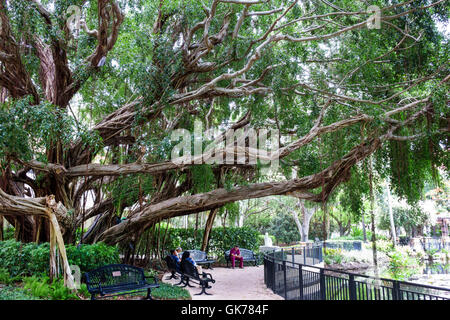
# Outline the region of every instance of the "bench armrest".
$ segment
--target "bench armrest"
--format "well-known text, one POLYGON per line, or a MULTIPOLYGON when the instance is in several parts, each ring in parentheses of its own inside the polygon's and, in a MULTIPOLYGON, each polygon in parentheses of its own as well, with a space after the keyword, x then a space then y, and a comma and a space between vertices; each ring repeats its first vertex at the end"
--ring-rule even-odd
POLYGON ((209 273, 203 272, 202 276, 206 277, 207 279, 209 277, 211 280, 215 280, 211 277, 213 276, 209 273))

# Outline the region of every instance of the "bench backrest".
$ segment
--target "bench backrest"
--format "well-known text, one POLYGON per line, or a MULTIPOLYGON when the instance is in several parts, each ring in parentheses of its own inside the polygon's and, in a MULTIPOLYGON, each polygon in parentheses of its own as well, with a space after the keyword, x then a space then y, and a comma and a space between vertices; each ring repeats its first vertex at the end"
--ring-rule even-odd
POLYGON ((183 274, 188 275, 192 277, 199 278, 199 274, 197 269, 193 264, 188 261, 184 260, 185 261, 181 261, 180 267, 183 274))
POLYGON ((166 256, 164 260, 165 260, 166 263, 168 268, 172 270, 176 270, 177 268, 177 266, 174 260, 171 256, 167 255, 169 256, 166 256))
POLYGON ((104 288, 132 284, 141 285, 145 284, 145 277, 143 269, 134 266, 121 264, 111 264, 99 268, 86 273, 87 287, 89 291, 94 291, 100 289, 100 287, 104 288))
MULTIPOLYGON (((241 248, 239 248, 240 252, 240 255, 245 259, 255 259, 255 257, 253 251, 247 249, 241 248)), ((230 250, 229 250, 225 252, 225 256, 228 258, 230 254, 230 250)))
POLYGON ((195 261, 202 261, 207 259, 207 255, 206 252, 198 250, 186 250, 190 252, 190 257, 195 261))

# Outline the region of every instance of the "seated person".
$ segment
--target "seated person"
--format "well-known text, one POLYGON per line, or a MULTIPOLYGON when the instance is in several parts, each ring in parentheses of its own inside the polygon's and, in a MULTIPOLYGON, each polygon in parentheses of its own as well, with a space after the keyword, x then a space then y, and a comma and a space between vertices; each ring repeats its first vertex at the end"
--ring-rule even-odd
POLYGON ((181 247, 177 247, 176 249, 176 253, 178 256, 180 260, 181 258, 182 252, 182 248, 181 247))
POLYGON ((235 261, 236 259, 240 261, 240 268, 243 268, 243 257, 240 255, 240 251, 238 246, 236 244, 230 251, 230 258, 232 265, 233 270, 235 266, 235 261))
MULTIPOLYGON (((198 275, 204 279, 208 279, 207 274, 204 272, 202 272, 202 267, 197 265, 194 260, 190 257, 190 253, 189 251, 185 251, 182 255, 181 264, 180 262, 181 269, 183 273, 186 273, 189 268, 186 268, 185 265, 188 264, 196 268, 198 272, 198 275)), ((205 287, 207 288, 211 288, 210 284, 205 287)))
POLYGON ((201 266, 197 266, 196 262, 190 257, 190 252, 188 251, 184 251, 186 252, 183 252, 181 261, 180 266, 181 264, 181 268, 183 268, 183 264, 185 263, 189 263, 193 265, 197 270, 199 274, 199 275, 203 275, 202 268, 201 266))
POLYGON ((176 269, 179 273, 180 271, 180 266, 181 260, 179 258, 176 250, 171 250, 171 256, 170 254, 171 258, 174 260, 176 267, 176 269))
POLYGON ((195 266, 197 266, 195 261, 190 257, 190 252, 188 251, 184 251, 186 252, 183 252, 182 256, 181 261, 186 261, 184 260, 188 261, 195 266))

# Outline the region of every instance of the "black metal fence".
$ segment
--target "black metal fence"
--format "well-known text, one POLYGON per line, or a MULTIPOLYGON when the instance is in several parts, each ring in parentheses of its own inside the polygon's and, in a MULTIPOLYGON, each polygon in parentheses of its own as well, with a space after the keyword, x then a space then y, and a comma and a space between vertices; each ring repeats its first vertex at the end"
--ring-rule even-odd
POLYGON ((419 241, 421 242, 422 246, 425 251, 433 250, 440 251, 443 249, 448 250, 450 250, 450 241, 446 241, 442 238, 425 238, 419 241))
MULTIPOLYGON (((450 289, 430 286, 394 280, 355 274, 322 268, 297 262, 297 256, 294 252, 290 249, 264 254, 264 280, 267 287, 287 300, 450 300, 450 289)), ((309 253, 318 254, 316 248, 309 253)))

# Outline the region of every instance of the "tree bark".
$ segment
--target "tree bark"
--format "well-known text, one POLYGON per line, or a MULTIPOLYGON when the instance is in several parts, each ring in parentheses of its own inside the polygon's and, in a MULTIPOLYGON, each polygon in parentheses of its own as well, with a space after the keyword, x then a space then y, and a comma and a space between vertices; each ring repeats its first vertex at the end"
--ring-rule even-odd
POLYGON ((210 234, 219 208, 215 208, 215 209, 210 210, 206 223, 203 236, 201 248, 202 251, 206 251, 208 247, 210 234))
POLYGON ((392 206, 392 202, 390 190, 389 185, 387 185, 386 188, 387 192, 387 196, 388 208, 389 216, 391 231, 392 239, 394 248, 395 248, 397 241, 396 242, 397 237, 396 230, 395 226, 393 213, 392 206))
POLYGON ((364 212, 362 212, 362 222, 363 236, 364 242, 367 242, 367 238, 366 227, 365 223, 364 212))
POLYGON ((301 241, 304 242, 308 242, 309 238, 309 234, 310 220, 317 210, 317 208, 313 208, 307 209, 304 204, 303 200, 299 200, 297 205, 301 208, 302 216, 302 222, 301 224, 298 218, 298 217, 294 211, 292 211, 296 224, 299 229, 301 236, 301 241))
POLYGON ((369 190, 370 204, 370 208, 372 239, 373 262, 374 266, 375 276, 377 278, 379 277, 379 273, 377 255, 376 232, 375 220, 374 203, 373 178, 372 157, 369 157, 368 161, 369 171, 369 190))
POLYGON ((4 241, 4 219, 2 215, 0 215, 0 241, 4 241))

